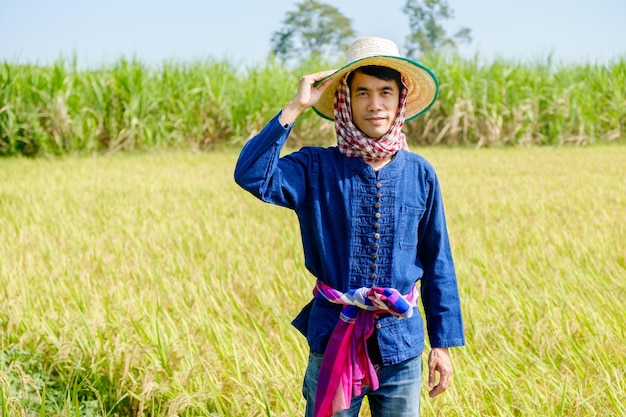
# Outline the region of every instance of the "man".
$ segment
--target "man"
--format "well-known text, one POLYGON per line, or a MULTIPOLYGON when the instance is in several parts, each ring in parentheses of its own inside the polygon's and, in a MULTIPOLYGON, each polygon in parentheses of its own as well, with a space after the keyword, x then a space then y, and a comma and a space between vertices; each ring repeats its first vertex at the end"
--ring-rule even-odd
POLYGON ((372 417, 419 416, 424 331, 422 319, 416 306, 418 296, 422 298, 431 349, 428 360, 430 397, 438 396, 451 384, 452 368, 448 348, 465 344, 456 277, 448 237, 440 187, 433 167, 423 158, 409 151, 401 129, 405 121, 417 117, 431 106, 437 95, 438 83, 431 71, 417 62, 400 56, 397 46, 389 40, 371 37, 358 39, 349 48, 347 63, 342 68, 303 76, 295 96, 261 132, 243 147, 235 171, 236 182, 261 200, 295 210, 300 224, 306 267, 316 278, 313 299, 292 322, 304 334, 311 349, 303 386, 307 417, 358 416, 363 396, 368 395, 372 417), (305 147, 281 158, 279 154, 297 117, 311 106, 322 117, 335 121, 337 147, 305 147))

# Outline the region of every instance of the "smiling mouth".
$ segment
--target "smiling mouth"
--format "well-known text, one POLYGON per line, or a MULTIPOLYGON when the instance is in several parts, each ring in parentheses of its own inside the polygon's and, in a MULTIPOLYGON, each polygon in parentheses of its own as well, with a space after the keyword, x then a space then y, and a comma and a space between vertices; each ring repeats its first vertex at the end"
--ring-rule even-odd
POLYGON ((384 117, 368 117, 370 118, 366 118, 366 119, 368 122, 377 124, 386 121, 386 118, 384 117))

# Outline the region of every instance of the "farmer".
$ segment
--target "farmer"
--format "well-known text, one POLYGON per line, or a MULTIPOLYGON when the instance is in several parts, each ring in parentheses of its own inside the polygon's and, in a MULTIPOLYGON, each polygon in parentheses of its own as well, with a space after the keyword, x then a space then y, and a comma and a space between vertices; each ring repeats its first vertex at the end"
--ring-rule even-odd
POLYGON ((431 71, 419 63, 401 56, 396 45, 387 39, 368 37, 359 39, 350 46, 346 63, 342 68, 303 76, 293 99, 253 138, 244 145, 233 174, 239 185, 263 201, 295 210, 299 221, 306 267, 316 279, 312 299, 291 323, 307 338, 310 351, 303 387, 307 417, 358 416, 363 398, 367 395, 373 417, 419 416, 424 334, 423 321, 417 309, 418 298, 422 299, 431 349, 428 358, 428 382, 432 398, 447 390, 451 381, 452 369, 448 348, 465 344, 456 276, 448 236, 440 186, 433 167, 422 157, 409 151, 402 129, 404 122, 420 115, 434 103, 439 84, 431 71), (282 157, 280 153, 298 116, 311 106, 319 116, 335 122, 337 147, 306 147, 282 157))

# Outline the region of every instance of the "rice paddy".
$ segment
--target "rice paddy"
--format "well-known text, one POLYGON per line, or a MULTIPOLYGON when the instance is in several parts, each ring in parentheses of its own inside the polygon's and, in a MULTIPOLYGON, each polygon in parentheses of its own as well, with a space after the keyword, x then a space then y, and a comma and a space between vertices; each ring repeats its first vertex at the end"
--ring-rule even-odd
MULTIPOLYGON (((289 323, 311 296, 313 279, 304 268, 296 218, 290 211, 261 203, 236 186, 231 178, 237 151, 205 153, 186 151, 120 153, 99 157, 71 155, 50 159, 8 158, 0 162, 0 416, 291 416, 303 414, 300 386, 307 355, 305 340, 289 323)), ((452 350, 455 373, 452 388, 435 400, 422 396, 422 416, 621 416, 626 414, 626 229, 626 146, 600 145, 586 147, 473 149, 413 147, 435 165, 442 184, 465 318, 467 346, 452 350)))

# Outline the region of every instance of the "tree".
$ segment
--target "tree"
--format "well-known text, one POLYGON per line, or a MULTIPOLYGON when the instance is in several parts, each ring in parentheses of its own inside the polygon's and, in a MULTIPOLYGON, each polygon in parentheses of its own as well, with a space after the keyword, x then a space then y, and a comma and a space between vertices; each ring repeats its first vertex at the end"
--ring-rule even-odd
POLYGON ((281 30, 274 33, 271 40, 272 46, 272 51, 276 57, 284 62, 291 60, 302 60, 318 58, 333 58, 336 54, 343 55, 356 35, 352 28, 350 19, 346 18, 337 8, 315 0, 306 0, 297 5, 297 11, 288 12, 286 17, 282 22, 284 26, 281 30))
POLYGON ((462 43, 467 43, 471 42, 471 34, 469 28, 462 28, 455 33, 452 37, 448 36, 444 27, 440 22, 452 19, 454 14, 452 9, 448 5, 446 0, 407 0, 407 1, 402 11, 408 16, 411 33, 407 36, 405 45, 408 56, 414 56, 420 53, 431 53, 435 51, 448 51, 457 49, 457 42, 462 43))

